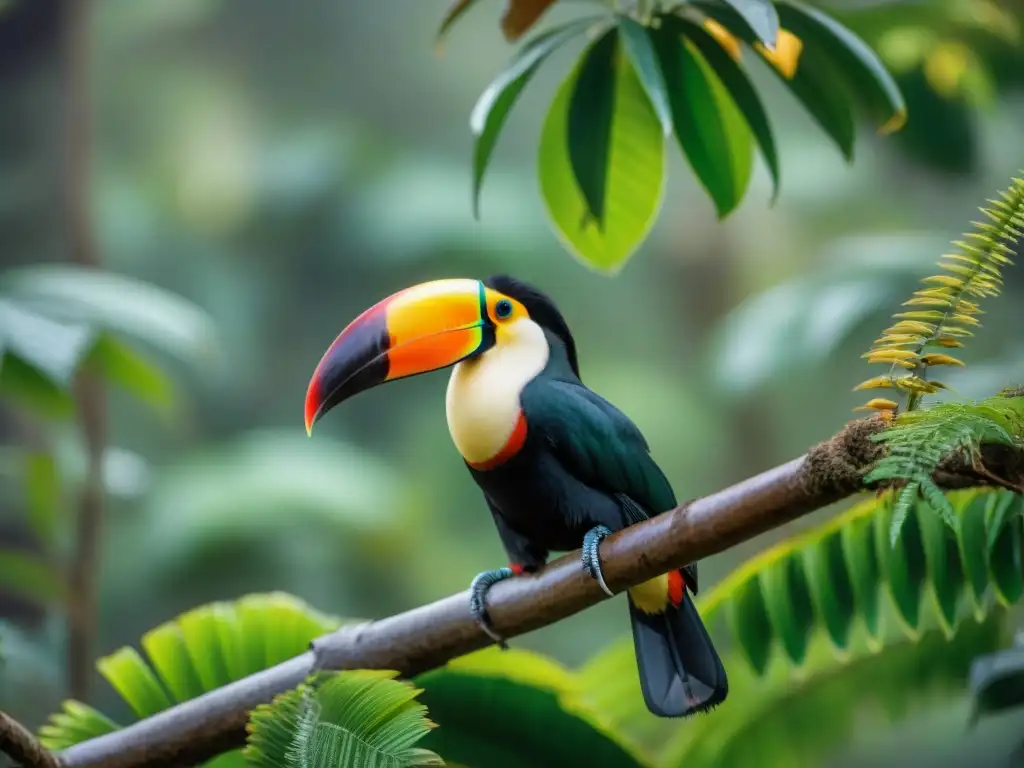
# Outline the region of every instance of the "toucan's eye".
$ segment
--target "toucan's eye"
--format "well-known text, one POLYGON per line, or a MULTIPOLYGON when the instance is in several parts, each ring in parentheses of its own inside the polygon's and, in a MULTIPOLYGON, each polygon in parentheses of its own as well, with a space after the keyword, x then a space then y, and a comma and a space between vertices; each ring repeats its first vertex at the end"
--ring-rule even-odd
POLYGON ((506 299, 498 300, 495 305, 495 316, 499 319, 507 319, 513 313, 513 307, 511 302, 506 299))

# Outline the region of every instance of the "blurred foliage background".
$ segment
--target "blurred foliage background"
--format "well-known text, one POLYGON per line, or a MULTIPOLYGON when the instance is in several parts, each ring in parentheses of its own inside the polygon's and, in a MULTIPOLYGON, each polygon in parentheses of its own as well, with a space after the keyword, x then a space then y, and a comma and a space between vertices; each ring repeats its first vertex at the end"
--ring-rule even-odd
MULTIPOLYGON (((332 0, 197 0, 97 1, 89 34, 93 164, 88 191, 102 266, 132 282, 108 282, 44 268, 68 261, 60 204, 64 190, 59 52, 65 3, 51 0, 0 3, 0 335, 27 321, 3 310, 4 295, 30 303, 51 326, 36 329, 58 377, 85 359, 111 379, 97 653, 135 642, 143 631, 199 603, 282 589, 338 616, 379 618, 464 589, 474 573, 505 563, 497 535, 444 427, 443 373, 367 393, 358 408, 341 408, 307 440, 300 417, 306 383, 323 350, 351 318, 382 296, 421 280, 507 271, 538 284, 557 298, 579 341, 583 379, 637 421, 681 498, 701 495, 791 458, 842 426, 861 399, 850 388, 868 373, 860 357, 892 310, 974 216, 978 205, 1024 164, 1024 56, 1017 44, 1024 8, 1019 2, 854 3, 830 6, 878 50, 900 80, 909 108, 908 126, 894 138, 860 135, 854 164, 848 165, 776 82, 755 71, 776 128, 782 167, 781 194, 773 207, 763 165, 740 209, 722 223, 678 153, 670 153, 668 193, 654 234, 617 278, 592 274, 562 250, 545 217, 536 186, 535 149, 541 118, 570 57, 542 69, 511 115, 487 178, 479 223, 470 216, 469 112, 479 92, 512 52, 495 23, 500 2, 478 3, 436 53, 433 37, 446 1, 349 3, 332 0)), ((0 705, 35 726, 66 695, 64 616, 59 585, 47 585, 34 564, 63 558, 87 462, 69 403, 59 397, 22 398, 24 377, 8 338, 0 383, 0 543, 12 575, 0 587, 4 631, 0 705)), ((917 755, 933 765, 1002 765, 1022 724, 1019 715, 965 731, 966 700, 957 699, 892 730, 872 720, 830 764, 846 767, 917 755)), ((1024 347, 1019 334, 1024 270, 1009 270, 1006 299, 995 302, 953 385, 965 396, 983 397, 1024 378, 1024 347)), ((577 666, 629 630, 621 598, 514 642, 577 666)), ((712 584, 753 553, 836 512, 828 510, 702 563, 703 583, 712 584)), ((91 700, 114 714, 120 704, 98 684, 91 700)), ((563 2, 549 19, 570 18, 586 3, 563 2)))

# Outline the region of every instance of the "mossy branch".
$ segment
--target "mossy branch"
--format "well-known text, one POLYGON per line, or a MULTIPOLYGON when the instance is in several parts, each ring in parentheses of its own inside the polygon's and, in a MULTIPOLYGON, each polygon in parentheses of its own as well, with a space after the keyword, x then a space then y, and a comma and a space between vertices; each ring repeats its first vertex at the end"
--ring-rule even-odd
POLYGON ((872 438, 887 447, 887 453, 864 478, 867 484, 903 484, 895 505, 890 538, 895 541, 910 510, 920 495, 953 529, 957 528, 957 518, 935 477, 945 462, 956 461, 990 480, 993 484, 1022 493, 1021 478, 1001 476, 986 466, 982 456, 982 446, 1003 447, 1019 453, 1024 446, 1024 399, 1014 390, 1008 390, 992 398, 973 403, 941 403, 924 410, 909 411, 896 416, 891 427, 872 438))

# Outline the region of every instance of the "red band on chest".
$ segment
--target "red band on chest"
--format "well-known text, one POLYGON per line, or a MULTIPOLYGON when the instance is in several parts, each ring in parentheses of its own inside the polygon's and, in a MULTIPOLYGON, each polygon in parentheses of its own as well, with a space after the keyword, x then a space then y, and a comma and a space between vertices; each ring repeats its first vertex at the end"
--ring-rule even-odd
POLYGON ((681 571, 676 571, 668 572, 668 598, 675 607, 679 607, 682 603, 685 596, 685 585, 681 571))
POLYGON ((522 575, 525 571, 525 567, 521 564, 515 563, 511 563, 509 566, 514 575, 522 575))
POLYGON ((491 470, 506 462, 518 453, 525 443, 527 434, 527 425, 525 414, 520 410, 515 428, 503 448, 492 458, 479 463, 468 462, 472 468, 481 471, 491 470))

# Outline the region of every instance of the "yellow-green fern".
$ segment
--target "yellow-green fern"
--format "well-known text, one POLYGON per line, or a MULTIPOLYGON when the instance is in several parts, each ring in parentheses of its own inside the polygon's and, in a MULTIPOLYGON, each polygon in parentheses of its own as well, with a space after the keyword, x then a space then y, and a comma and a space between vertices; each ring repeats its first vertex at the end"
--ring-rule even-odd
MULTIPOLYGON (((974 230, 955 243, 959 251, 943 256, 939 263, 945 273, 925 278, 922 286, 904 305, 909 309, 894 316, 896 323, 885 330, 865 357, 869 362, 889 365, 889 373, 863 381, 856 390, 890 389, 907 395, 907 410, 913 410, 922 396, 935 393, 946 387, 942 382, 927 380, 928 368, 945 365, 964 365, 959 359, 943 351, 960 347, 979 325, 980 299, 998 295, 1002 282, 1001 269, 1012 263, 1013 246, 1024 233, 1024 178, 1016 178, 1008 189, 981 211, 988 220, 974 223, 974 230)), ((860 408, 890 412, 898 409, 898 401, 878 396, 860 408)))

